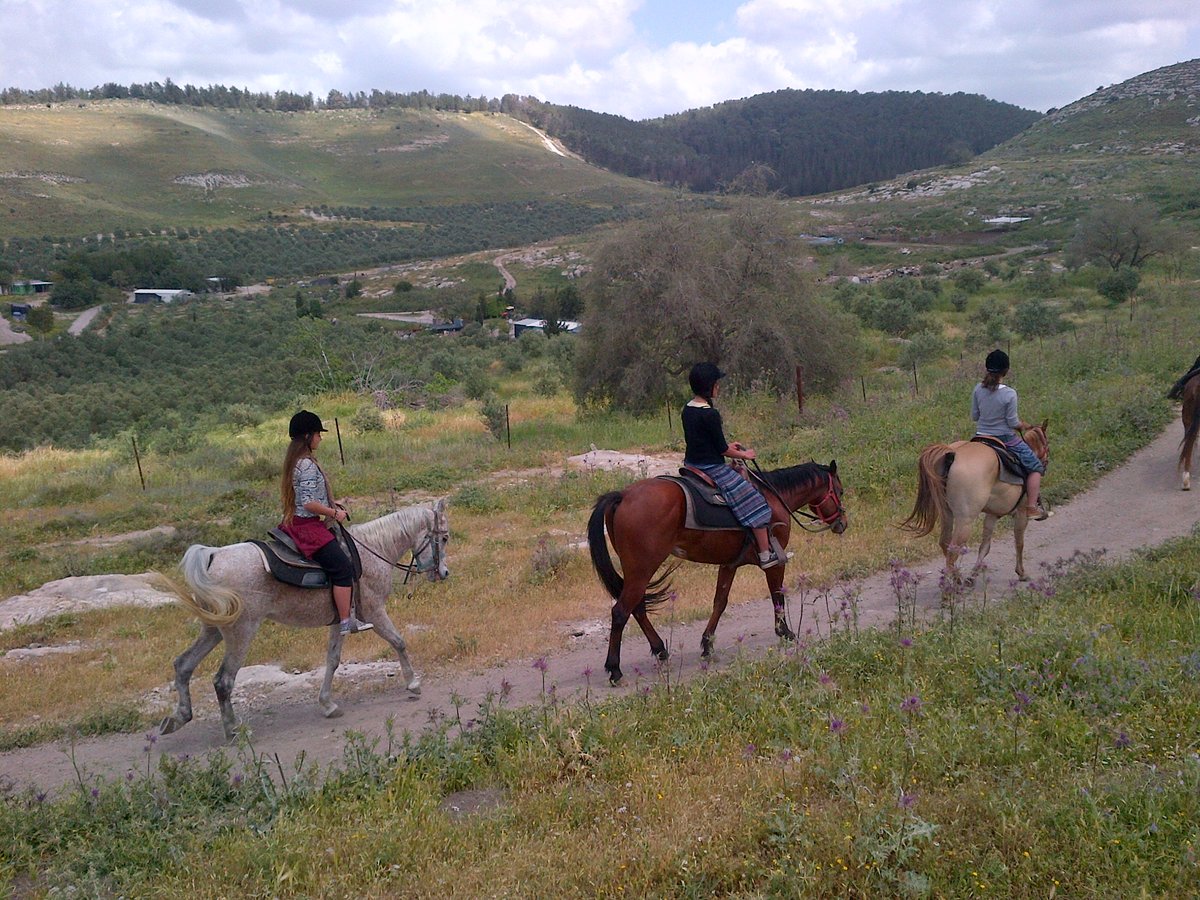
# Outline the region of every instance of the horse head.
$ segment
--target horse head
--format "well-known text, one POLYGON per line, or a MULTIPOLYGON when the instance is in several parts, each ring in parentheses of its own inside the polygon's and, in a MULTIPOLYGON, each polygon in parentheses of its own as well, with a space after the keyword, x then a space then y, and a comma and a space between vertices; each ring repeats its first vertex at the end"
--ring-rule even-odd
POLYGON ((430 581, 444 580, 450 576, 446 561, 446 549, 449 539, 449 530, 445 499, 440 499, 431 508, 432 520, 421 534, 417 535, 417 542, 413 551, 414 572, 425 573, 430 581))
POLYGON ((1043 464, 1047 463, 1049 458, 1049 448, 1047 435, 1048 419, 1044 419, 1042 423, 1026 429, 1022 437, 1026 443, 1043 464))
POLYGON ((843 533, 848 526, 847 516, 842 501, 843 487, 837 472, 836 460, 831 460, 830 464, 825 469, 828 475, 828 482, 827 487, 822 496, 809 504, 811 510, 821 523, 837 534, 843 533))

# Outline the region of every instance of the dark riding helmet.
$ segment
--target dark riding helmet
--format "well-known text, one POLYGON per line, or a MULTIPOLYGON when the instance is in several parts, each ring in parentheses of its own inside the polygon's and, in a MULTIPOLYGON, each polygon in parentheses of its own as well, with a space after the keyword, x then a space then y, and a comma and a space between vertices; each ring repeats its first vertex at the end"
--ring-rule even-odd
POLYGON ((706 398, 711 397, 713 388, 717 381, 726 375, 715 365, 709 362, 701 362, 693 366, 689 374, 689 384, 694 394, 706 398))
POLYGON ((293 439, 301 438, 312 433, 328 431, 323 426, 321 420, 316 414, 306 410, 301 410, 292 417, 289 424, 289 436, 293 439))
POLYGON ((985 363, 986 371, 990 373, 998 374, 1002 374, 1008 371, 1010 367, 1010 360, 1008 354, 1004 351, 996 348, 987 355, 985 363))

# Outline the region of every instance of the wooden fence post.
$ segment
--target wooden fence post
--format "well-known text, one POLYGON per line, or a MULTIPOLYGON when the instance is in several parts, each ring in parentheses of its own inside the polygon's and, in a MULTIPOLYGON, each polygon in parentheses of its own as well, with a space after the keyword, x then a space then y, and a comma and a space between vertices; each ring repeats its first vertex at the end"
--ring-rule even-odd
POLYGON ((795 368, 795 378, 798 412, 801 416, 803 414, 804 396, 802 366, 797 365, 795 368))

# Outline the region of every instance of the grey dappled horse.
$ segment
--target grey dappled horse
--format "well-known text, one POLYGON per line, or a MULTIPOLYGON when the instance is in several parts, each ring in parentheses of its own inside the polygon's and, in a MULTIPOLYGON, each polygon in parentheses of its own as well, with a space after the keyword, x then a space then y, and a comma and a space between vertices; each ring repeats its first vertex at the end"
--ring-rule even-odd
MULTIPOLYGON (((330 627, 325 675, 318 702, 326 718, 341 715, 331 696, 332 679, 340 662, 343 639, 328 591, 298 588, 279 581, 266 570, 258 548, 248 542, 218 547, 192 545, 185 553, 180 566, 187 589, 175 589, 181 603, 203 622, 199 638, 174 662, 178 708, 159 725, 162 735, 174 732, 193 719, 189 683, 196 666, 224 639, 227 652, 213 680, 226 737, 233 740, 238 723, 231 701, 235 679, 260 624, 266 619, 296 627, 330 627)), ((444 499, 433 503, 405 508, 368 522, 347 527, 357 544, 363 567, 357 613, 359 618, 374 625, 374 630, 396 650, 410 693, 419 694, 421 680, 409 662, 405 641, 388 616, 386 606, 396 567, 427 574, 431 581, 449 577, 444 554, 449 535, 444 499), (412 549, 412 567, 401 567, 398 561, 412 549)))

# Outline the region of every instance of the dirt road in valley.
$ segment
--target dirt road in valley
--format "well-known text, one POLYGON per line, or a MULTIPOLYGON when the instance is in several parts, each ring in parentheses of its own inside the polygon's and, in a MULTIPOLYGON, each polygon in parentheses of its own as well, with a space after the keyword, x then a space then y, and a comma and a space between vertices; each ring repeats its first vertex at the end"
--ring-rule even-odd
MULTIPOLYGON (((287 680, 282 686, 266 671, 267 687, 256 689, 253 673, 243 670, 234 698, 240 717, 252 729, 256 751, 277 756, 286 764, 302 752, 309 761, 328 763, 341 757, 347 731, 361 732, 370 739, 384 736, 386 719, 393 718, 396 733, 424 729, 433 717, 454 717, 457 697, 464 720, 472 716, 487 694, 510 684, 509 705, 539 703, 543 695, 543 675, 527 657, 482 670, 427 676, 421 697, 409 698, 394 662, 343 666, 335 683, 335 695, 342 704, 343 718, 324 720, 315 703, 320 671, 287 680)), ((1059 508, 1049 521, 1030 524, 1026 542, 1026 570, 1036 578, 1042 565, 1081 551, 1105 549, 1107 559, 1119 559, 1136 549, 1188 534, 1200 519, 1200 491, 1180 492, 1175 467, 1179 430, 1177 421, 1120 469, 1104 477, 1093 489, 1059 508)), ((595 621, 567 650, 546 657, 545 687, 553 686, 560 699, 618 696, 637 689, 639 668, 643 685, 655 671, 645 641, 633 623, 626 631, 623 660, 627 683, 616 689, 608 687, 603 672, 609 606, 597 589, 595 621)), ((769 602, 764 599, 730 606, 717 632, 717 667, 742 653, 759 655, 775 647, 769 602)), ((75 763, 90 775, 119 777, 130 771, 146 771, 145 737, 140 734, 83 739, 74 748, 75 763)), ((77 778, 65 747, 47 745, 0 754, 0 773, 17 782, 55 790, 77 778)), ((198 754, 225 747, 208 677, 192 682, 197 718, 180 732, 157 739, 151 754, 198 754)), ((671 677, 688 677, 700 670, 699 641, 704 621, 659 629, 672 645, 671 677)), ((866 626, 883 626, 892 620, 895 601, 886 571, 861 583, 860 621, 866 626)), ((997 537, 988 561, 992 575, 989 596, 1009 595, 1015 558, 1010 533, 997 537)), ((940 556, 912 568, 920 574, 918 601, 925 609, 936 609, 940 556)), ((800 535, 788 583, 803 563, 805 542, 838 540, 827 535, 800 535)), ((159 690, 163 703, 174 699, 166 685, 159 690)))

